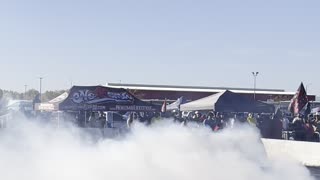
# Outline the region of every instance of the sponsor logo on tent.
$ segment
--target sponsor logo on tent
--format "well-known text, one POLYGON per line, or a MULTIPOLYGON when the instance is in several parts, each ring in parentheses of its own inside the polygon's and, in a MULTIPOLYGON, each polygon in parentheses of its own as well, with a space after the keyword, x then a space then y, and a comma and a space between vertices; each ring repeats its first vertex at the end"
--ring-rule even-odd
POLYGON ((128 93, 126 92, 111 92, 104 88, 99 87, 92 91, 88 89, 83 89, 79 90, 72 94, 72 100, 73 102, 78 104, 82 103, 93 104, 105 103, 110 102, 127 102, 131 103, 134 101, 134 97, 128 93))
POLYGON ((94 94, 95 93, 89 90, 80 90, 76 92, 72 95, 72 100, 73 102, 78 104, 90 101, 95 99, 96 97, 96 95, 94 94))
POLYGON ((151 111, 153 110, 151 106, 142 106, 130 105, 132 106, 128 105, 130 106, 124 105, 116 105, 116 107, 111 109, 111 110, 116 111, 151 111))

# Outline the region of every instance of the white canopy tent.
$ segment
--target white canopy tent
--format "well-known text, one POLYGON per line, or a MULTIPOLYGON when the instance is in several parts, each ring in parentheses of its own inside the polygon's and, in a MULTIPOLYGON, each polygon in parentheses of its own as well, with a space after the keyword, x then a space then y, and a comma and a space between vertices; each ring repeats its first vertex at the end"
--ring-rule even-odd
POLYGON ((205 97, 201 99, 200 99, 184 104, 181 105, 180 108, 181 111, 186 111, 203 110, 212 110, 214 108, 214 104, 212 103, 216 102, 225 91, 222 92, 208 96, 209 97, 205 97))
POLYGON ((44 111, 58 111, 59 109, 59 104, 63 101, 68 97, 68 93, 66 92, 64 92, 64 93, 53 99, 45 103, 39 103, 35 104, 35 110, 44 111))

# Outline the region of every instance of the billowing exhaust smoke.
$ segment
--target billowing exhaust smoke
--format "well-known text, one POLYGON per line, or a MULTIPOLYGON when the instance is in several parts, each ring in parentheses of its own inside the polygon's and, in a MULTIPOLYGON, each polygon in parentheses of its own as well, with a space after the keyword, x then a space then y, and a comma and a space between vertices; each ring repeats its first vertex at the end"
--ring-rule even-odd
POLYGON ((217 133, 212 133, 209 129, 194 126, 186 127, 166 122, 155 124, 151 127, 147 127, 137 124, 124 138, 106 139, 93 139, 83 130, 71 127, 57 129, 26 121, 21 121, 14 128, 0 129, 0 178, 4 180, 95 180, 193 180, 271 180, 309 180, 313 179, 305 168, 297 163, 280 160, 271 160, 267 158, 264 149, 257 131, 247 126, 240 129, 227 130, 217 133))

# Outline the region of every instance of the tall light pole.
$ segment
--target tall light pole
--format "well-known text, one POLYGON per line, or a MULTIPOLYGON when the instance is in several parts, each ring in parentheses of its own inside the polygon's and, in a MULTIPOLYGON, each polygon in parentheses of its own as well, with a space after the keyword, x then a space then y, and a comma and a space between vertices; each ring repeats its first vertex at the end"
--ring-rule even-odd
POLYGON ((27 86, 29 85, 24 85, 25 89, 24 96, 25 100, 26 98, 27 86))
POLYGON ((42 81, 43 77, 39 77, 40 83, 40 88, 39 97, 41 103, 42 90, 42 81))
POLYGON ((256 79, 259 73, 260 72, 252 72, 252 74, 254 78, 254 100, 256 100, 256 79))

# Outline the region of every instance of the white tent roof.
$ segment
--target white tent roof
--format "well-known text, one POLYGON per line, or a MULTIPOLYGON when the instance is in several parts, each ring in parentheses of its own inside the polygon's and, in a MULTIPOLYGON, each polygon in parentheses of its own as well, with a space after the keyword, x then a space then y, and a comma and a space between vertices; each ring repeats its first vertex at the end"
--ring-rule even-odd
POLYGON ((221 92, 201 99, 200 99, 184 104, 181 105, 180 108, 181 111, 192 111, 196 109, 199 110, 212 110, 213 108, 213 104, 211 103, 217 101, 217 99, 226 91, 221 92))
POLYGON ((57 97, 49 101, 48 103, 59 103, 63 101, 68 97, 68 93, 66 92, 64 92, 64 93, 57 97))
POLYGON ((38 103, 35 105, 35 109, 37 110, 46 111, 57 111, 58 109, 59 103, 60 103, 65 100, 68 96, 68 93, 66 92, 53 99, 45 103, 38 103))

